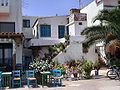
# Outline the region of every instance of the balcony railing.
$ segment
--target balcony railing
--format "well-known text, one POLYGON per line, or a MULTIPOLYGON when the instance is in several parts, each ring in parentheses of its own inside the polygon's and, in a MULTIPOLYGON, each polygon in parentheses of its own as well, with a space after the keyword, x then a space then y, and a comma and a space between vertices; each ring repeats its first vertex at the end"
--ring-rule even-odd
POLYGON ((0 0, 0 15, 9 15, 9 0, 0 0))
POLYGON ((45 46, 54 45, 59 43, 62 42, 62 43, 66 41, 65 40, 64 38, 60 39, 54 39, 50 38, 48 39, 31 39, 29 42, 29 43, 28 47, 32 47, 41 46, 45 46))

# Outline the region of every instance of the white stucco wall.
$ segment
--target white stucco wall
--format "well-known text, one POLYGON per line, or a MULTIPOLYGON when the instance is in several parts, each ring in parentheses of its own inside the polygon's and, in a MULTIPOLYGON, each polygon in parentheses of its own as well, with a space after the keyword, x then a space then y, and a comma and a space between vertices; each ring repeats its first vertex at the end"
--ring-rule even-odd
POLYGON ((55 60, 58 60, 59 63, 62 64, 63 64, 67 61, 72 60, 70 59, 77 60, 81 60, 83 55, 82 50, 82 41, 86 40, 85 39, 85 37, 83 36, 71 36, 70 39, 70 44, 68 47, 67 45, 66 52, 67 53, 63 52, 59 53, 53 60, 57 61, 55 60))
MULTIPOLYGON (((39 22, 39 26, 43 24, 45 25, 51 25, 51 37, 48 37, 48 38, 58 38, 58 25, 66 25, 67 24, 67 16, 65 15, 64 16, 52 16, 52 17, 43 17, 38 19, 38 22, 39 22)), ((45 37, 40 37, 40 26, 38 31, 39 31, 39 38, 45 38, 45 37)), ((66 28, 65 29, 66 29, 66 28)), ((47 38, 47 37, 46 37, 47 38)))
POLYGON ((22 32, 22 11, 21 7, 22 9, 22 4, 21 0, 9 0, 9 16, 7 15, 8 16, 4 15, 0 15, 0 22, 15 22, 15 32, 22 32))
POLYGON ((97 60, 98 60, 98 54, 96 53, 95 52, 96 45, 92 45, 88 50, 88 53, 83 53, 83 55, 86 60, 90 60, 94 62, 97 60))
POLYGON ((21 64, 22 62, 22 54, 23 56, 22 51, 23 45, 21 44, 17 45, 16 46, 16 65, 17 63, 21 64))
POLYGON ((76 21, 68 25, 69 27, 69 35, 72 36, 80 36, 81 31, 85 28, 87 27, 87 22, 85 21, 76 21), (82 25, 79 25, 79 23, 82 23, 82 25))
MULTIPOLYGON (((21 10, 22 6, 22 0, 9 0, 9 15, 0 15, 0 22, 15 22, 15 32, 18 33, 18 32, 21 33, 22 31, 22 8, 21 10)), ((22 44, 18 45, 20 46, 16 46, 16 65, 18 63, 22 63, 22 44)))
MULTIPOLYGON (((112 6, 117 5, 118 0, 101 0, 101 2, 97 4, 94 2, 96 1, 94 1, 87 6, 81 10, 81 13, 86 13, 87 15, 87 27, 94 26, 92 25, 97 25, 101 22, 97 21, 94 23, 93 22, 93 18, 94 20, 95 16, 97 16, 101 10, 106 9, 111 9, 111 7, 104 7, 104 5, 109 5, 107 6, 112 5, 114 5, 112 6)), ((97 60, 98 58, 97 52, 96 54, 95 51, 96 45, 94 45, 90 47, 88 53, 84 53, 84 57, 88 60, 97 60)), ((100 49, 101 53, 105 56, 105 54, 102 49, 104 48, 103 45, 100 49)))
POLYGON ((82 13, 86 13, 87 15, 87 26, 90 27, 88 26, 98 25, 99 23, 99 21, 96 21, 94 24, 93 21, 94 17, 98 15, 99 11, 103 10, 104 6, 103 8, 103 2, 102 2, 98 4, 94 3, 96 2, 94 1, 80 11, 82 13))
POLYGON ((53 60, 56 60, 54 61, 59 60, 57 61, 61 64, 63 64, 68 61, 72 59, 75 60, 80 60, 82 56, 82 44, 78 43, 74 43, 76 42, 72 43, 66 48, 66 53, 64 52, 62 52, 56 56, 53 60))
MULTIPOLYGON (((94 26, 92 25, 97 25, 101 22, 97 21, 94 23, 93 22, 93 21, 96 15, 97 16, 99 12, 99 11, 103 10, 104 6, 103 7, 103 2, 102 1, 98 4, 94 3, 96 2, 94 1, 80 11, 82 13, 86 13, 87 15, 87 27, 94 26)), ((89 48, 88 53, 83 53, 84 58, 88 60, 92 60, 94 62, 96 60, 98 60, 98 56, 96 52, 95 54, 95 49, 96 45, 93 45, 89 48)))
POLYGON ((69 35, 74 36, 75 36, 75 24, 73 23, 69 25, 69 35))
POLYGON ((30 28, 24 28, 23 26, 23 31, 25 38, 33 38, 32 29, 33 24, 34 24, 38 17, 39 19, 39 16, 22 16, 22 20, 30 20, 30 28))
POLYGON ((86 27, 87 27, 86 14, 84 13, 75 13, 71 14, 69 17, 68 15, 69 23, 66 25, 69 26, 69 35, 72 36, 80 36, 81 31, 86 27), (79 24, 82 23, 82 25, 79 24))
POLYGON ((80 36, 80 34, 83 30, 83 29, 87 27, 87 22, 85 21, 79 21, 75 22, 75 36, 80 36), (82 25, 79 25, 79 23, 82 23, 82 25))

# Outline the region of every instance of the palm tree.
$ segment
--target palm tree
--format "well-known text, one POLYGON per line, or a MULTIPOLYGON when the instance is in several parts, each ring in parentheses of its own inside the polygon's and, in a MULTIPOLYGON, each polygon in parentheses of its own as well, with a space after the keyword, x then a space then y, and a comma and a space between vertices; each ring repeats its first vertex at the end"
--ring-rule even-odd
MULTIPOLYGON (((84 45, 87 49, 88 48, 92 45, 99 41, 99 42, 102 41, 104 42, 105 46, 106 47, 113 43, 114 42, 120 43, 120 1, 117 3, 119 3, 118 6, 110 10, 103 10, 94 18, 93 22, 97 21, 98 19, 100 22, 100 24, 96 26, 93 26, 85 28, 81 33, 81 35, 86 35, 86 42, 85 40, 84 45)), ((118 43, 117 46, 119 46, 118 43)))

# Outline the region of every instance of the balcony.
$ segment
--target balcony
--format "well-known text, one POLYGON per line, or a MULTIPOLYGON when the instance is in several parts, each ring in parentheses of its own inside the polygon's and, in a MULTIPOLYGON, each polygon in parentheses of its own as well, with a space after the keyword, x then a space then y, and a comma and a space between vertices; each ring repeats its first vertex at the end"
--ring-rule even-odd
POLYGON ((0 15, 9 15, 9 0, 0 0, 0 15))
POLYGON ((60 39, 50 38, 46 39, 31 39, 29 42, 29 43, 28 47, 32 47, 45 46, 53 45, 57 44, 61 42, 65 42, 65 39, 64 38, 60 39))

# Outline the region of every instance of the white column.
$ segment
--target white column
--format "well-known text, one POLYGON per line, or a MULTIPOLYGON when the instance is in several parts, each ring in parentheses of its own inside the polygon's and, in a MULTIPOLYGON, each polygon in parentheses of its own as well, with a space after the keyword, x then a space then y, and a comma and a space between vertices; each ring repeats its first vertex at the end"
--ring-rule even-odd
POLYGON ((22 64, 22 46, 23 48, 22 44, 16 44, 16 64, 22 64))

